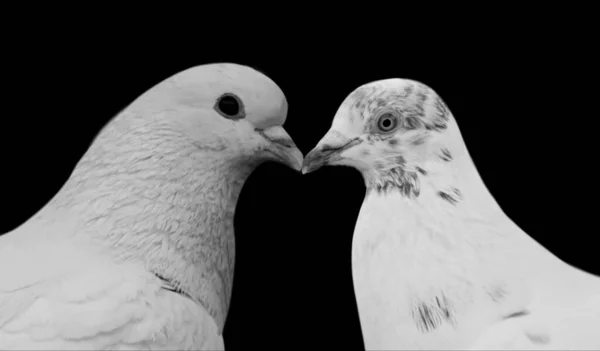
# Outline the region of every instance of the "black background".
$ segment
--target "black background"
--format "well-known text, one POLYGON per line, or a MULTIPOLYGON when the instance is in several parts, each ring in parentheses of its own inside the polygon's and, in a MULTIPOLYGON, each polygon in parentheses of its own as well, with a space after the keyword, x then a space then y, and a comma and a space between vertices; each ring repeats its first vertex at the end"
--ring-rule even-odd
MULTIPOLYGON (((344 98, 360 84, 393 77, 417 79, 435 89, 455 115, 469 151, 484 181, 502 208, 521 228, 568 263, 600 275, 597 257, 597 177, 592 170, 598 161, 593 122, 598 118, 596 93, 591 88, 591 67, 585 45, 560 36, 565 33, 534 30, 510 36, 501 35, 438 37, 415 43, 387 44, 399 38, 342 44, 335 37, 324 43, 297 37, 273 41, 274 32, 263 40, 257 36, 251 41, 265 45, 223 50, 199 40, 195 42, 175 41, 171 36, 141 40, 142 35, 107 39, 101 34, 85 38, 39 34, 27 40, 15 40, 5 55, 11 62, 4 66, 5 108, 1 123, 0 174, 1 203, 0 232, 8 232, 28 219, 58 191, 102 125, 151 86, 179 71, 202 63, 233 62, 253 66, 270 76, 285 92, 290 106, 285 128, 305 155, 328 130, 333 117, 344 98)), ((250 176, 240 196, 236 214, 236 270, 231 308, 224 333, 227 349, 272 348, 363 348, 353 289, 350 260, 353 229, 365 190, 360 174, 351 168, 328 167, 305 177, 279 164, 268 163, 261 166, 250 176)))

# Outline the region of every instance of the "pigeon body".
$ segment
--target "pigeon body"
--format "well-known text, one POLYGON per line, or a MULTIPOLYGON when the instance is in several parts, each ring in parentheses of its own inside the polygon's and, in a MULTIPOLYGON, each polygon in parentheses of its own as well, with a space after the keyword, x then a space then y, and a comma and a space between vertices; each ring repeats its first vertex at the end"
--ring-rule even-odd
POLYGON ((329 131, 304 159, 303 173, 311 172, 325 165, 344 165, 354 167, 362 173, 367 189, 355 228, 352 247, 352 271, 360 321, 366 350, 430 349, 600 349, 600 278, 565 263, 523 232, 501 209, 483 183, 468 153, 455 119, 443 101, 432 89, 421 83, 406 79, 388 79, 363 85, 350 94, 337 111, 329 131))
POLYGON ((300 170, 302 155, 282 127, 287 115, 287 102, 281 89, 268 77, 248 67, 234 64, 211 64, 191 68, 166 79, 142 95, 107 124, 97 136, 62 188, 48 204, 22 226, 0 237, 0 349, 80 350, 85 349, 211 350, 224 349, 222 331, 230 301, 234 263, 234 213, 237 200, 245 180, 260 163, 273 159, 300 170))

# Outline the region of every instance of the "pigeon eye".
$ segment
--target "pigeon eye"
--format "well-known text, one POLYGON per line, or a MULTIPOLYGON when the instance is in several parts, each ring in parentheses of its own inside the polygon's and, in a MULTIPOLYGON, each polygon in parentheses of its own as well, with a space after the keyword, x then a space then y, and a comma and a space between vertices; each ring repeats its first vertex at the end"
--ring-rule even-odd
POLYGON ((240 98, 235 95, 230 93, 226 93, 219 97, 216 102, 214 107, 215 111, 224 117, 228 119, 236 120, 241 119, 245 117, 245 113, 243 108, 243 104, 240 98))
POLYGON ((396 116, 394 114, 390 113, 384 113, 378 118, 377 125, 378 129, 382 132, 388 132, 392 131, 396 128, 398 124, 398 120, 396 116))

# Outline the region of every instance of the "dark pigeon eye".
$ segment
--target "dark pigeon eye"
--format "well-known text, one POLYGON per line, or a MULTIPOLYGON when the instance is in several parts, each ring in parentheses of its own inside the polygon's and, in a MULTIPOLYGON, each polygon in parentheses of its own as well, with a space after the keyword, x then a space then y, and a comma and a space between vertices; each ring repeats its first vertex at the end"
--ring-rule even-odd
POLYGON ((388 132, 392 131, 397 127, 398 123, 398 117, 391 113, 384 113, 378 118, 377 123, 377 127, 379 131, 387 133, 388 132))
POLYGON ((216 102, 214 108, 218 113, 224 117, 229 119, 236 120, 244 118, 245 114, 242 102, 240 98, 235 95, 230 93, 226 93, 219 97, 216 102))

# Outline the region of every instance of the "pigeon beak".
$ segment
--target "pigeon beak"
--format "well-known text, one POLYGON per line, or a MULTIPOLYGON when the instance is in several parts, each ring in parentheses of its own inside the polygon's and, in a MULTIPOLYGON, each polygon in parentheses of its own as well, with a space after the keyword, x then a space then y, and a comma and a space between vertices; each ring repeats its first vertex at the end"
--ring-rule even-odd
POLYGON ((303 155, 302 154, 286 131, 280 126, 275 126, 262 130, 256 130, 260 134, 271 143, 271 148, 268 150, 275 155, 280 161, 296 171, 301 171, 303 159, 303 155))
POLYGON ((302 174, 307 174, 342 158, 340 155, 343 151, 348 149, 362 142, 362 139, 358 138, 350 139, 340 137, 339 133, 332 133, 330 132, 321 140, 315 148, 306 155, 302 167, 302 174))

